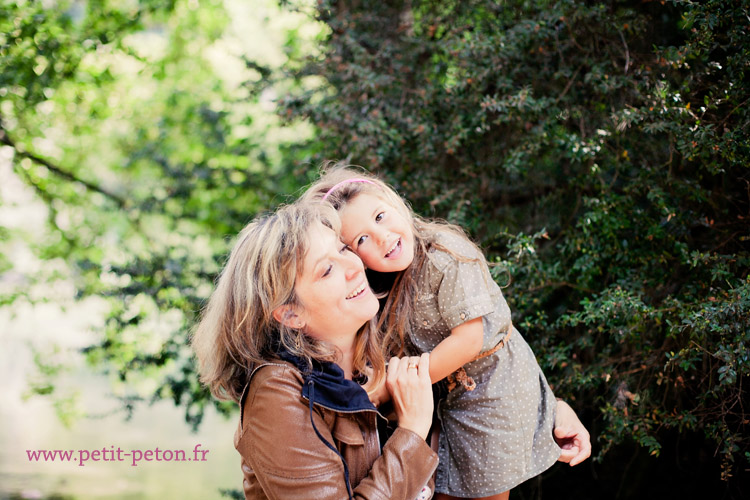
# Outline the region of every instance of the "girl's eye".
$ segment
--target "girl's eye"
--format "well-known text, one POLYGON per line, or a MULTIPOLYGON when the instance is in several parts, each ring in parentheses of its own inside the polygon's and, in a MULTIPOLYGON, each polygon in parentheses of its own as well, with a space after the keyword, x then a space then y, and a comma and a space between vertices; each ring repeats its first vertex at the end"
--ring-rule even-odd
POLYGON ((380 222, 383 218, 384 216, 384 212, 381 212, 376 215, 375 220, 376 222, 380 222))
POLYGON ((332 269, 332 265, 329 265, 326 269, 322 276, 324 278, 328 276, 331 273, 332 269))
POLYGON ((368 237, 366 236, 361 236, 356 242, 356 246, 358 247, 362 245, 366 239, 368 237))

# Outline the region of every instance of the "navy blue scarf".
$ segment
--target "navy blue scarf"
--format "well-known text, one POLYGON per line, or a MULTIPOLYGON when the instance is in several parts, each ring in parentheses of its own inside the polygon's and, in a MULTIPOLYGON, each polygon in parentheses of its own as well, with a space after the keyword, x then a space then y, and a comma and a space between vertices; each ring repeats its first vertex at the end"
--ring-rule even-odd
POLYGON ((337 364, 329 362, 321 362, 313 360, 312 367, 304 360, 284 350, 277 353, 281 359, 289 362, 296 366, 302 374, 304 381, 301 395, 309 401, 310 419, 313 429, 318 437, 326 446, 337 454, 341 460, 344 468, 345 480, 349 498, 354 498, 350 483, 348 465, 338 450, 322 436, 315 425, 313 418, 313 405, 316 404, 335 411, 349 412, 367 410, 377 411, 362 387, 354 381, 346 379, 343 371, 337 364))
POLYGON ((302 374, 305 383, 301 394, 308 400, 312 399, 310 394, 311 380, 314 384, 314 402, 329 409, 348 412, 363 410, 376 410, 375 406, 371 403, 367 394, 360 385, 353 381, 345 378, 343 370, 336 363, 313 361, 311 369, 306 361, 284 350, 278 353, 280 358, 295 365, 302 374))

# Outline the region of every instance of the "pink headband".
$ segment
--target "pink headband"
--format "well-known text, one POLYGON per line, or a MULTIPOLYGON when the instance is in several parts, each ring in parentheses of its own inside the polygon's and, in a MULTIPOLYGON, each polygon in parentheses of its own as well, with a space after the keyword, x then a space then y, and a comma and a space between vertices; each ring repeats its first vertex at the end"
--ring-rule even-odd
POLYGON ((342 185, 350 183, 360 182, 372 184, 377 186, 377 184, 370 180, 362 178, 350 178, 352 179, 347 179, 338 183, 333 186, 326 192, 322 198, 322 201, 325 201, 330 194, 342 185))

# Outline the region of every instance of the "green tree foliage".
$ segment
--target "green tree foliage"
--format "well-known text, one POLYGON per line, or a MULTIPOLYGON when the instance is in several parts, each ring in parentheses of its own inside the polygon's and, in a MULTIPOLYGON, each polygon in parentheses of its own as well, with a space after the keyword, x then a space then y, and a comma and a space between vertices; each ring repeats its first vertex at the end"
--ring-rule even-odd
MULTIPOLYGON (((216 75, 228 62, 214 60, 211 51, 231 18, 217 0, 48 2, 18 1, 0 4, 0 140, 12 158, 14 172, 47 204, 49 231, 42 236, 0 227, 2 239, 24 237, 47 263, 65 260, 80 294, 110 297, 112 309, 99 342, 85 351, 91 361, 105 366, 130 388, 145 379, 157 382, 145 397, 172 399, 196 426, 211 398, 198 384, 186 337, 226 253, 228 240, 258 211, 273 207, 314 177, 304 169, 331 157, 366 166, 391 181, 422 215, 443 217, 464 226, 487 251, 513 309, 514 321, 529 339, 557 395, 568 399, 594 434, 596 460, 569 471, 556 468, 546 480, 554 497, 596 498, 691 495, 698 491, 741 499, 750 456, 747 404, 750 332, 749 230, 750 204, 749 84, 750 42, 748 0, 666 1, 480 0, 315 2, 315 18, 327 27, 314 55, 306 58, 302 30, 290 29, 284 42, 286 74, 249 57, 238 68, 244 82, 232 89, 216 75), (286 127, 310 123, 316 128, 312 140, 291 140, 261 109, 275 91, 286 127)), ((31 283, 0 298, 4 303, 44 300, 31 283)), ((51 266, 35 277, 43 285, 56 278, 59 267, 51 266)), ((542 483, 534 480, 513 495, 536 496, 542 483)), ((289 11, 310 9, 308 3, 283 2, 289 11)), ((144 393, 125 394, 126 405, 144 393)), ((0 273, 10 265, 0 257, 0 273)))
MULTIPOLYGON (((47 300, 57 279, 73 280, 80 297, 95 295, 110 298, 111 309, 98 343, 84 350, 91 363, 108 368, 120 385, 119 393, 129 409, 135 399, 170 399, 186 408, 186 419, 197 426, 210 397, 197 381, 187 334, 208 294, 227 251, 227 242, 255 213, 281 203, 297 187, 292 170, 280 158, 295 159, 287 138, 278 133, 273 112, 263 111, 262 91, 279 91, 267 83, 274 68, 216 49, 230 21, 221 1, 138 1, 42 2, 30 1, 2 2, 0 12, 0 140, 16 174, 47 204, 49 230, 42 234, 30 234, 22 228, 3 228, 5 237, 25 240, 46 263, 66 261, 68 273, 50 264, 1 298, 4 303, 47 300), (228 73, 240 83, 231 86, 222 75, 228 73)), ((54 392, 54 382, 38 384, 47 393, 54 392)))
MULTIPOLYGON (((318 158, 335 157, 366 166, 390 179, 421 214, 446 218, 464 226, 509 273, 498 272, 496 278, 505 285, 517 325, 530 339, 556 392, 584 414, 595 433, 597 461, 612 461, 623 475, 623 449, 658 458, 665 446, 684 444, 683 462, 700 456, 710 475, 736 484, 747 478, 750 427, 747 410, 750 361, 750 255, 748 249, 750 206, 750 106, 750 31, 746 30, 750 4, 745 1, 668 2, 488 1, 319 2, 319 18, 332 29, 322 57, 310 60, 301 73, 325 75, 327 86, 286 99, 287 114, 315 122, 324 146, 318 158)), ((604 491, 626 496, 637 486, 617 483, 604 491)))

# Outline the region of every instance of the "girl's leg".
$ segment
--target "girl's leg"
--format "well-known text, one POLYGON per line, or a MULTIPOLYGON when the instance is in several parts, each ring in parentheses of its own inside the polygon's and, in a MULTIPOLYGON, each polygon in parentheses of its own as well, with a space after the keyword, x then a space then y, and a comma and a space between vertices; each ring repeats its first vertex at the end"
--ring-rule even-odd
MULTIPOLYGON (((478 498, 473 500, 509 500, 509 494, 510 490, 496 495, 491 496, 478 498)), ((461 498, 439 493, 437 493, 433 498, 433 500, 466 500, 461 498)))

